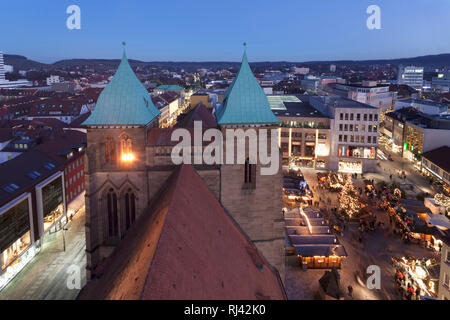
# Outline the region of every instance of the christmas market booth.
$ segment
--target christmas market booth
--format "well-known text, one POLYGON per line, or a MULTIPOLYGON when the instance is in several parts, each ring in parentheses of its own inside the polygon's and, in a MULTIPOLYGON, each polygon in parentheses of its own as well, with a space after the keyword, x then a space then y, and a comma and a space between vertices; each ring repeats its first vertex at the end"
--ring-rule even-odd
POLYGON ((431 219, 437 215, 431 213, 430 209, 424 206, 423 202, 418 200, 404 199, 399 199, 395 207, 395 213, 392 217, 397 226, 406 236, 408 241, 426 246, 427 247, 436 251, 440 251, 443 243, 443 238, 447 237, 447 233, 449 232, 443 223, 436 222, 437 219, 431 219))
POLYGON ((306 208, 297 208, 285 214, 285 219, 287 239, 286 245, 290 248, 285 252, 292 252, 298 256, 300 264, 303 269, 310 269, 329 268, 334 267, 341 268, 341 259, 347 256, 344 246, 341 245, 335 235, 331 234, 330 229, 321 215, 320 211, 308 207, 306 208))
POLYGON ((403 232, 410 235, 412 240, 418 243, 422 241, 427 241, 429 236, 428 228, 424 217, 430 210, 424 206, 422 202, 418 200, 404 199, 398 199, 395 206, 395 214, 393 215, 394 221, 399 229, 403 232))
POLYGON ((305 203, 312 206, 313 194, 308 185, 302 176, 284 175, 283 180, 283 195, 286 201, 294 202, 305 203))
POLYGON ((327 189, 331 191, 336 192, 340 191, 344 184, 345 180, 344 181, 344 177, 341 173, 333 172, 329 172, 325 173, 319 172, 317 173, 317 177, 319 184, 319 186, 324 189, 327 189))
POLYGON ((400 294, 410 300, 422 300, 427 297, 436 298, 439 285, 439 276, 440 266, 436 263, 435 259, 418 259, 411 257, 401 257, 399 258, 395 257, 391 259, 396 270, 395 275, 395 282, 400 294))

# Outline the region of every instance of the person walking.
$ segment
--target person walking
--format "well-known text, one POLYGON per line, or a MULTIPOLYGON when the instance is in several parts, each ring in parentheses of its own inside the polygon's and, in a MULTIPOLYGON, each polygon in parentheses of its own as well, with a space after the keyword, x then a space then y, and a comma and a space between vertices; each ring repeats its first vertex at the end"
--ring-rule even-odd
POLYGON ((354 297, 352 296, 353 292, 353 289, 351 285, 349 285, 348 288, 348 293, 350 297, 354 297))

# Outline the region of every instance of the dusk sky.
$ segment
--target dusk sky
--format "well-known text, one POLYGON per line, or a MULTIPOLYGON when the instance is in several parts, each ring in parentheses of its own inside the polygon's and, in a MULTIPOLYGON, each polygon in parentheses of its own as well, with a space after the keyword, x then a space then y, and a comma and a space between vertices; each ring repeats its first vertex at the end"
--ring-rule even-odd
POLYGON ((242 43, 247 41, 249 61, 301 61, 322 60, 401 58, 431 54, 450 53, 450 0, 413 1, 409 0, 314 0, 225 0, 184 0, 159 1, 123 0, 70 0, 43 0, 31 1, 2 1, 0 17, 0 50, 10 54, 18 54, 46 63, 68 58, 121 58, 121 42, 126 40, 128 57, 145 61, 239 61, 242 55, 242 43), (66 25, 66 9, 71 3, 81 7, 81 30, 67 30, 66 25), (369 30, 366 26, 367 15, 366 10, 371 3, 381 7, 381 30, 369 30))

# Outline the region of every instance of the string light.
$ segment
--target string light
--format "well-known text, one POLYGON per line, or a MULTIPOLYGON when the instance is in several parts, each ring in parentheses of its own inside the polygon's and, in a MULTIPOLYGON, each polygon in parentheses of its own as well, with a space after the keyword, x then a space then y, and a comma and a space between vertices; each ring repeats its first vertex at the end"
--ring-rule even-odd
POLYGON ((358 198, 350 176, 348 175, 345 179, 345 183, 343 187, 339 196, 339 208, 341 212, 344 212, 351 218, 355 216, 360 212, 361 208, 361 204, 358 198))

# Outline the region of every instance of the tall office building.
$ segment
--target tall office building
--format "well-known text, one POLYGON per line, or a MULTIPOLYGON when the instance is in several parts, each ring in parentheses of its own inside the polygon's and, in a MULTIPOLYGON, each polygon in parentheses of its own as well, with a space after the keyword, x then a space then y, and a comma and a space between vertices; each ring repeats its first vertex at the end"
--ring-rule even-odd
POLYGON ((19 79, 15 81, 10 81, 6 80, 5 73, 6 75, 6 71, 4 63, 3 53, 4 52, 0 51, 0 88, 16 88, 26 86, 32 86, 32 82, 25 79, 19 79))
POLYGON ((424 69, 423 67, 407 66, 405 67, 400 65, 399 67, 398 74, 398 83, 401 84, 405 84, 417 90, 421 90, 423 85, 423 81, 424 69))
POLYGON ((4 52, 0 51, 0 82, 4 82, 5 80, 5 71, 4 64, 3 53, 4 52))

